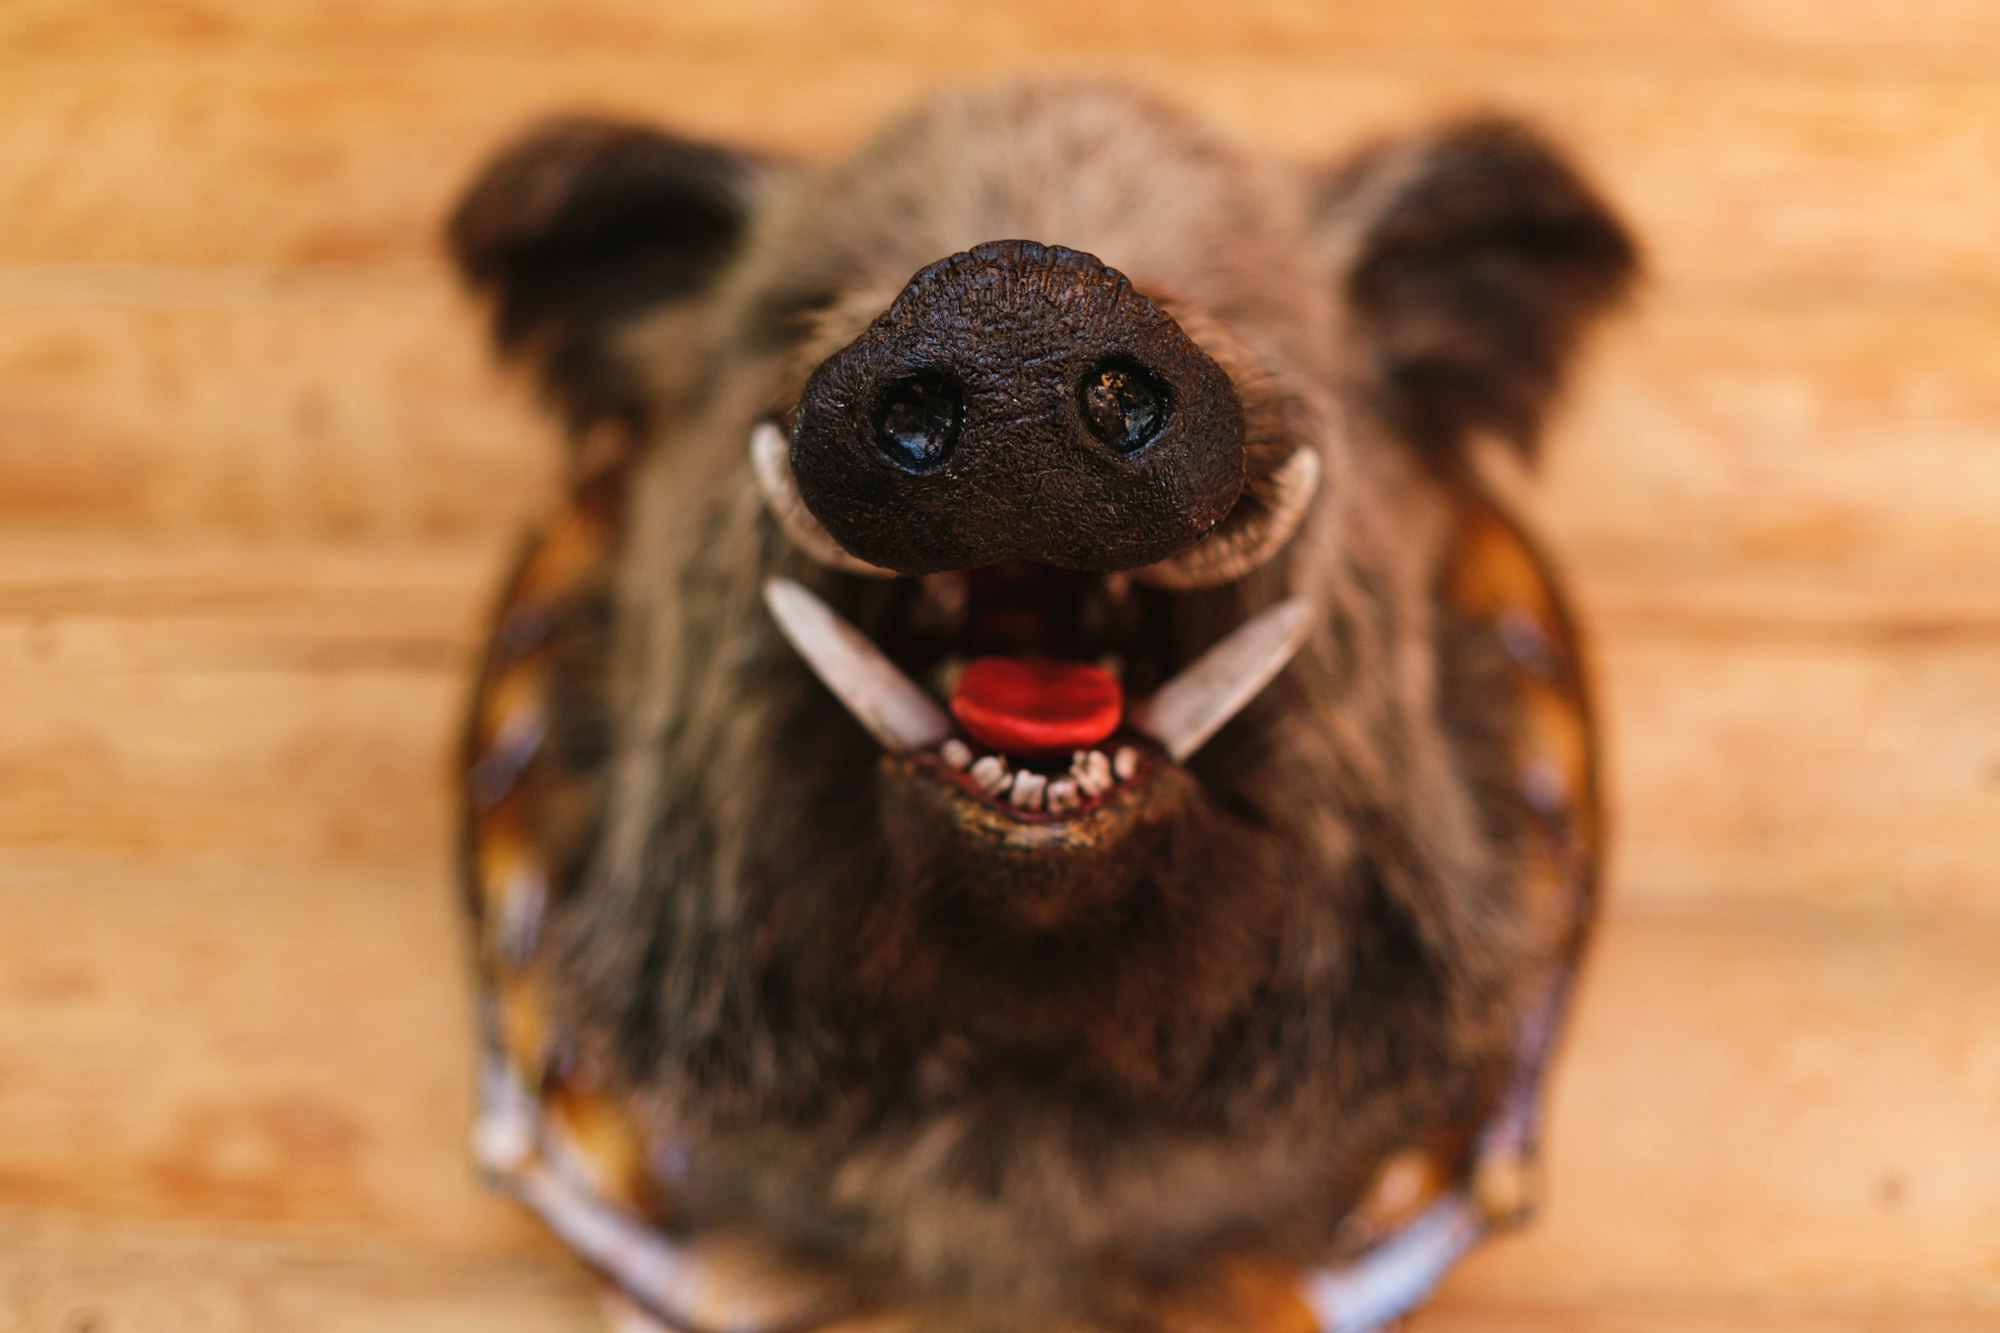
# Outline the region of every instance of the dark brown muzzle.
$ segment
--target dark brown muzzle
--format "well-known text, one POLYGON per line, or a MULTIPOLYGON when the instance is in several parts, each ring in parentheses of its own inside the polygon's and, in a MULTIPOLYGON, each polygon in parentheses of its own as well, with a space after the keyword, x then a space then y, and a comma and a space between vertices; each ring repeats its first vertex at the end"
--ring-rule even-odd
POLYGON ((1242 409, 1227 375, 1162 311, 1117 272, 1086 253, 1024 241, 997 241, 946 258, 920 271, 870 329, 815 370, 803 393, 792 439, 791 462, 805 505, 848 551, 868 562, 907 573, 928 573, 1022 559, 1070 568, 1112 570, 1146 566, 1189 548, 1230 512, 1244 481, 1242 409))

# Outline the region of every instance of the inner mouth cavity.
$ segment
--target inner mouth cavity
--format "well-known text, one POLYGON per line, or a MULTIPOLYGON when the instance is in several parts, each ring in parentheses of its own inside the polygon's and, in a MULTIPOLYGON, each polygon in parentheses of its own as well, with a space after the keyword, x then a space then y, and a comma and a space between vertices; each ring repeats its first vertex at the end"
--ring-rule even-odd
POLYGON ((867 635, 802 586, 780 578, 765 584, 766 602, 783 634, 834 695, 890 752, 915 756, 936 776, 975 800, 1023 819, 1063 819, 1088 811, 1163 761, 1183 762, 1281 671, 1309 633, 1311 618, 1303 601, 1288 599, 1254 616, 1190 663, 1174 661, 1168 619, 1174 594, 1134 585, 1127 575, 1074 572, 1017 562, 973 571, 858 583, 855 610, 875 632, 867 635))

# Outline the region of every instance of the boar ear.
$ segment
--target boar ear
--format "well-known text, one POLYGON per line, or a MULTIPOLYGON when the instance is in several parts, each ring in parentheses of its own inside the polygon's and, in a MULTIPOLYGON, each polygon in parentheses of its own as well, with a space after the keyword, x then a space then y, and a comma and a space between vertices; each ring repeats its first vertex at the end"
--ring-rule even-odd
POLYGON ((530 363, 547 394, 575 428, 617 413, 635 418, 644 409, 640 385, 614 354, 614 336, 634 318, 701 295, 725 267, 741 243, 768 169, 758 160, 735 150, 672 136, 647 127, 588 117, 562 117, 534 126, 490 161, 465 192, 448 222, 450 254, 469 287, 493 301, 493 336, 502 355, 530 363))
POLYGON ((1482 431, 1496 434, 1532 459, 1543 420, 1585 329, 1627 292, 1638 270, 1637 249, 1619 221, 1566 160, 1534 131, 1503 119, 1477 119, 1449 126, 1436 133, 1371 148, 1323 181, 1317 223, 1342 259, 1343 297, 1377 407, 1394 430, 1435 456, 1461 449, 1482 431))

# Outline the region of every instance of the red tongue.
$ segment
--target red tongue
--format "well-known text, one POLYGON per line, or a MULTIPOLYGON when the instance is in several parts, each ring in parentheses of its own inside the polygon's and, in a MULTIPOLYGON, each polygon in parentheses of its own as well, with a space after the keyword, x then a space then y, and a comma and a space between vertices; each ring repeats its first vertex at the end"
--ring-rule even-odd
POLYGON ((971 736, 992 748, 1016 756, 1052 755, 1095 746, 1115 730, 1122 714, 1122 689, 1115 678, 1097 667, 1080 663, 1055 663, 983 656, 970 662, 959 677, 950 710, 971 736))

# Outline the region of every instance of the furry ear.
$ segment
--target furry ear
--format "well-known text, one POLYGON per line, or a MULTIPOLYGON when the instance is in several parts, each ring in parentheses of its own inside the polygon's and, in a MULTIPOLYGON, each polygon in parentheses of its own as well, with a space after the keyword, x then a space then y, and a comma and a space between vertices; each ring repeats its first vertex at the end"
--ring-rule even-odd
POLYGON ((737 251, 768 169, 762 162, 736 150, 675 137, 647 127, 581 116, 553 119, 534 126, 490 161, 466 191, 448 222, 448 247, 468 287, 492 298, 494 339, 502 355, 528 361, 547 395, 576 429, 614 414, 635 421, 644 408, 640 387, 611 351, 613 335, 634 317, 701 295, 737 251))
POLYGON ((1627 292, 1638 271, 1637 249, 1618 219, 1561 155, 1530 128, 1500 118, 1461 122, 1420 138, 1375 146, 1326 178, 1316 223, 1344 258, 1343 295, 1355 335, 1364 347, 1377 406, 1392 428, 1434 457, 1450 456, 1483 430, 1496 433, 1532 460, 1546 409, 1555 397, 1583 331, 1627 292))

